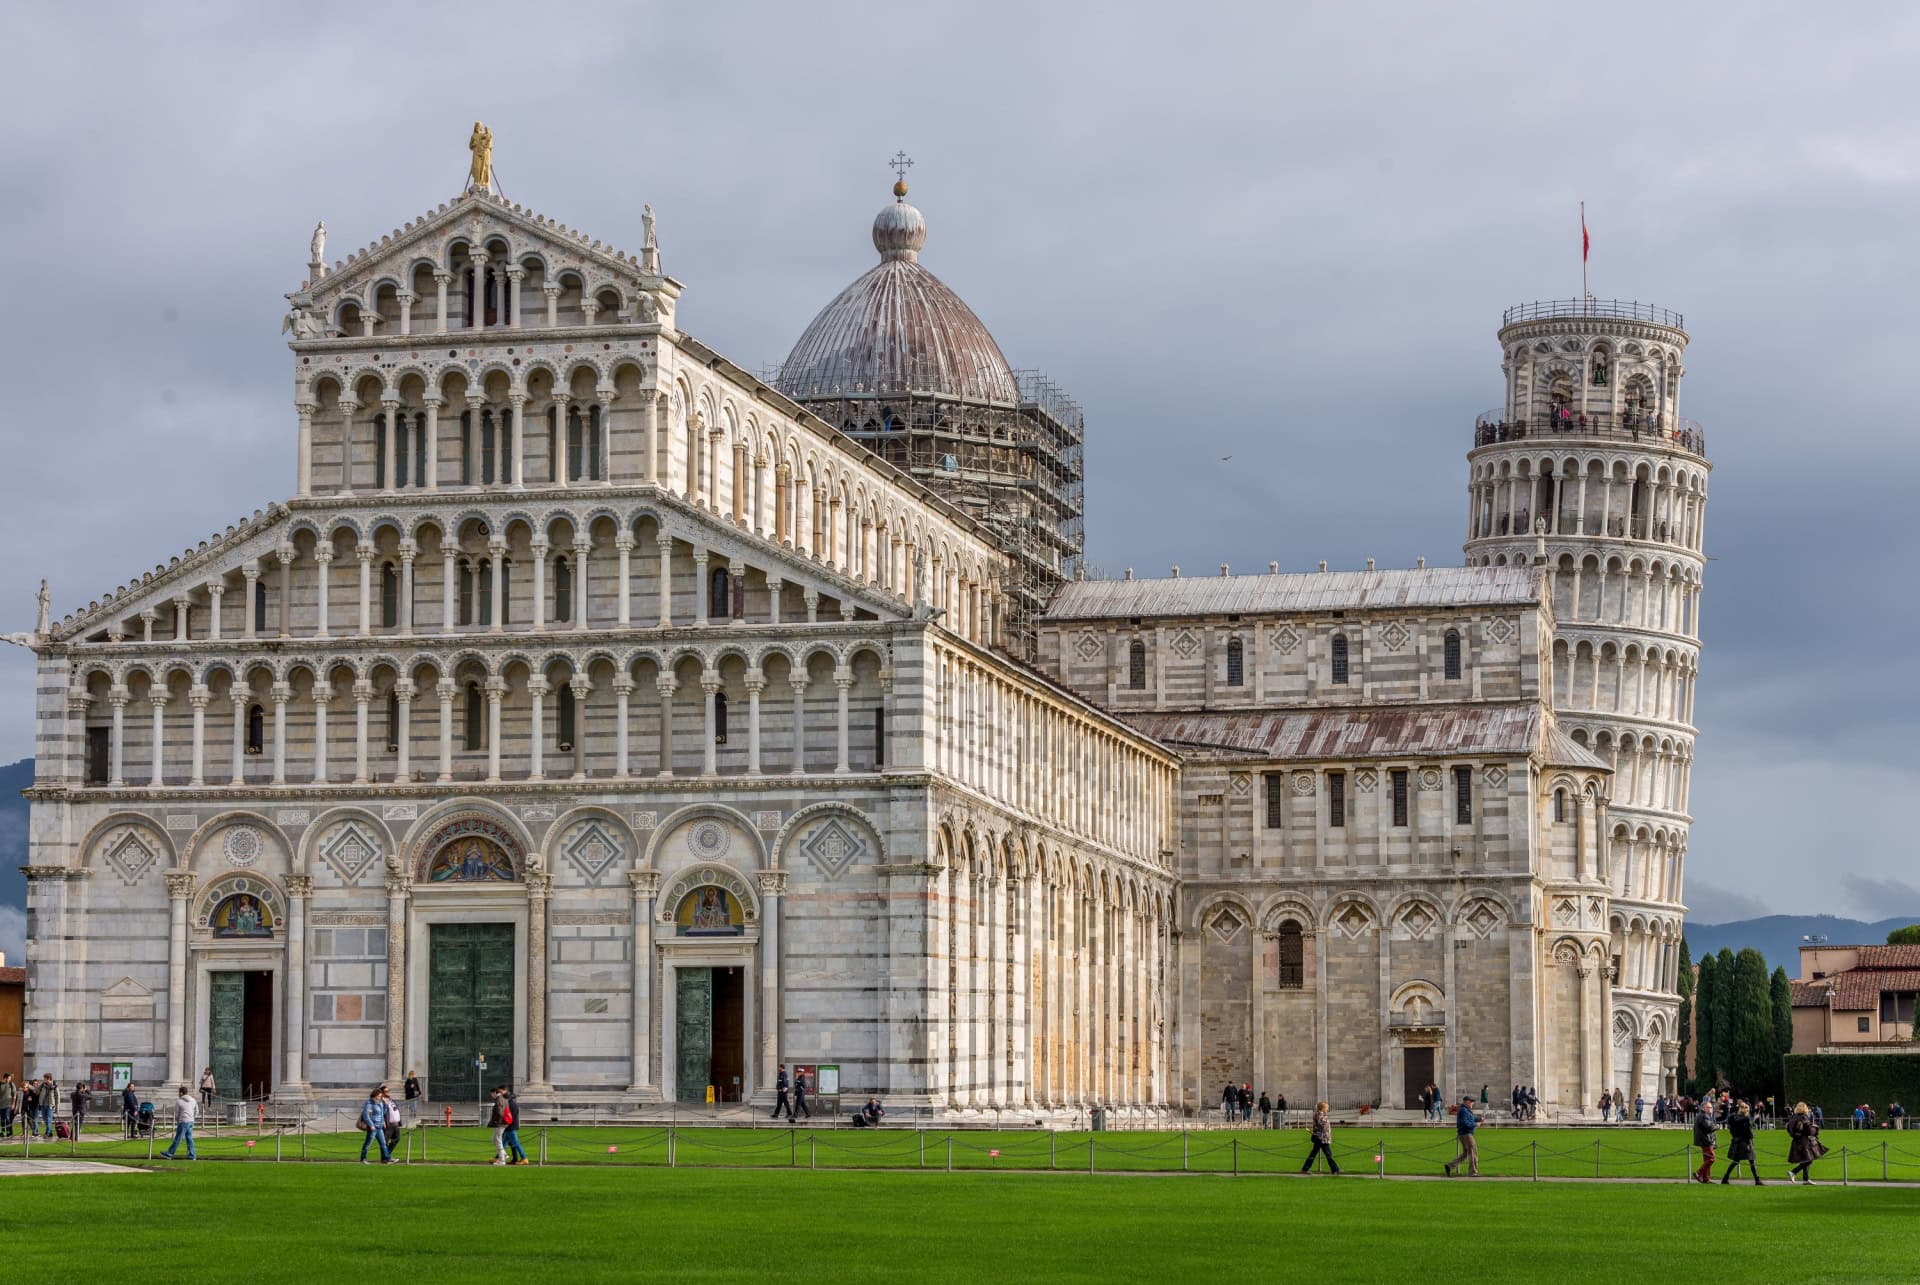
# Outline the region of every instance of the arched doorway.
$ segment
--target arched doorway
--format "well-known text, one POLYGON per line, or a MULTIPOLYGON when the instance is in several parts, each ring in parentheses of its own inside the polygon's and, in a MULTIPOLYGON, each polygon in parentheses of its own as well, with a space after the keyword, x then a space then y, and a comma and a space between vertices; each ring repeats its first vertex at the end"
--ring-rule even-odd
POLYGON ((519 1052, 519 956, 525 917, 519 840, 500 821, 488 816, 464 816, 443 824, 422 848, 414 879, 413 913, 426 941, 426 1087, 434 1100, 482 1102, 488 1088, 514 1082, 519 1052))

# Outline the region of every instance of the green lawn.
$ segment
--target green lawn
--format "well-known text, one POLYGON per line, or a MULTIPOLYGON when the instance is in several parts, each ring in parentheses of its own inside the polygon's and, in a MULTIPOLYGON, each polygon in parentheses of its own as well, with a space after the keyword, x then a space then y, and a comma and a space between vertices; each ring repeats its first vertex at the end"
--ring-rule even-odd
MULTIPOLYGON (((1204 1172, 1283 1173, 1298 1169, 1309 1145, 1304 1129, 1175 1132, 1053 1133, 1044 1131, 826 1130, 679 1128, 671 1131, 676 1164, 681 1167, 788 1167, 821 1169, 946 1169, 965 1169, 1059 1169, 1086 1173, 1090 1159, 1098 1172, 1204 1172)), ((1480 1132, 1481 1172, 1492 1176, 1679 1179, 1688 1166, 1690 1131, 1675 1129, 1496 1129, 1480 1132)), ((658 1128, 528 1126, 522 1130, 523 1146, 550 1165, 665 1167, 670 1130, 658 1128)), ((1346 1171, 1376 1171, 1375 1154, 1383 1154, 1387 1174, 1434 1174, 1455 1152, 1453 1132, 1446 1127, 1373 1129, 1356 1126, 1335 1129, 1335 1151, 1346 1171)), ((1920 1182, 1920 1133, 1836 1131, 1824 1134, 1832 1153, 1814 1171, 1825 1182, 1875 1182, 1883 1178, 1920 1182)), ((362 1136, 354 1131, 254 1135, 249 1132, 201 1133, 197 1148, 206 1157, 261 1165, 282 1162, 356 1159, 362 1136)), ((400 1156, 436 1164, 482 1164, 492 1155, 487 1132, 469 1128, 409 1130, 400 1156)), ((91 1132, 74 1154, 101 1159, 146 1159, 148 1143, 123 1141, 109 1131, 91 1132)), ((1757 1135, 1763 1178, 1784 1180, 1788 1137, 1776 1129, 1757 1135)), ((0 1155, 18 1154, 18 1142, 0 1149, 0 1155)), ((152 1147, 156 1155, 168 1142, 164 1133, 152 1147)), ((52 1154, 67 1154, 67 1144, 56 1144, 52 1154)))
POLYGON ((163 1167, 150 1176, 6 1178, 3 1225, 33 1234, 5 1236, 6 1278, 17 1281, 126 1279, 587 1280, 639 1277, 836 1280, 1241 1279, 1317 1274, 1341 1280, 1470 1279, 1482 1281, 1579 1279, 1912 1280, 1920 1190, 1882 1187, 1723 1189, 1644 1184, 1413 1182, 1100 1176, 1077 1174, 762 1171, 585 1167, 516 1168, 205 1163, 163 1167))

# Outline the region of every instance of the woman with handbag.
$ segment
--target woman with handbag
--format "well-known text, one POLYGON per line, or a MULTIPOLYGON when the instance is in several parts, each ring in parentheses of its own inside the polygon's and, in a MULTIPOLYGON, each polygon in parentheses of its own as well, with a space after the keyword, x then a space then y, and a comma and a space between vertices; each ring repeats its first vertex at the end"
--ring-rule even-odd
POLYGON ((1789 1153, 1789 1182, 1813 1185, 1809 1165, 1826 1154, 1826 1148, 1819 1140, 1820 1126, 1805 1102, 1798 1102, 1793 1109, 1793 1116, 1788 1125, 1788 1131, 1792 1140, 1789 1153))
POLYGON ((382 1164, 392 1163, 386 1132, 386 1106, 383 1101, 384 1085, 371 1091, 358 1119, 358 1127, 364 1134, 359 1163, 368 1163, 367 1154, 369 1145, 377 1141, 379 1146, 380 1160, 382 1164))

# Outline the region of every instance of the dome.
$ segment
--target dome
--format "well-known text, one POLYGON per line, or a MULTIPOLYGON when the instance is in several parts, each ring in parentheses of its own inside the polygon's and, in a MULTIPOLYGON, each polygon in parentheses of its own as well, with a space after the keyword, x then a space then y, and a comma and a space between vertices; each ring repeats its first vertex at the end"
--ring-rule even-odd
POLYGON ((926 223, 920 211, 905 201, 906 185, 895 185, 896 200, 875 218, 871 236, 882 261, 848 286, 812 320, 783 363, 778 381, 782 392, 799 400, 847 395, 933 393, 1008 404, 1019 403, 1018 387, 1004 355, 982 322, 954 292, 917 261, 926 240, 926 223))

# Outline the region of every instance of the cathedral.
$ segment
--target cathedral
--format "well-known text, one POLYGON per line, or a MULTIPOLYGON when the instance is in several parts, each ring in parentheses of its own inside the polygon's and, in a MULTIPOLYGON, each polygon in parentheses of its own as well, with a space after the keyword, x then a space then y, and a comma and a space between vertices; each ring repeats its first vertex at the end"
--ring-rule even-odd
POLYGON ((1603 1090, 1672 1091, 1706 473, 1703 433, 1676 411, 1686 333, 1677 314, 1591 299, 1510 309, 1499 330, 1505 400, 1469 426, 1464 566, 1099 579, 1083 569, 1083 412, 1045 376, 1012 367, 978 316, 920 261, 928 226, 900 182, 871 230, 879 260, 808 324, 778 372, 751 373, 685 331, 650 206, 631 252, 504 199, 490 179, 490 139, 476 126, 472 175, 462 194, 329 265, 322 226, 288 310, 292 492, 60 619, 40 609, 28 914, 27 1064, 65 1081, 189 1083, 211 1067, 223 1096, 341 1104, 417 1070, 434 1102, 467 1103, 507 1081, 543 1116, 769 1101, 782 1068, 805 1069, 817 1092, 966 1118, 1003 1111, 1064 1120, 1094 1104, 1142 1120, 1201 1110, 1229 1079, 1301 1101, 1404 1108, 1428 1082, 1455 1091, 1529 1083, 1559 1115, 1592 1110, 1603 1090))

